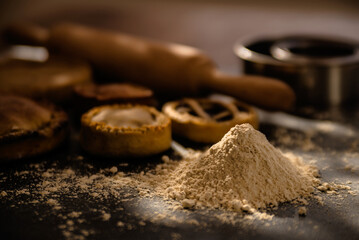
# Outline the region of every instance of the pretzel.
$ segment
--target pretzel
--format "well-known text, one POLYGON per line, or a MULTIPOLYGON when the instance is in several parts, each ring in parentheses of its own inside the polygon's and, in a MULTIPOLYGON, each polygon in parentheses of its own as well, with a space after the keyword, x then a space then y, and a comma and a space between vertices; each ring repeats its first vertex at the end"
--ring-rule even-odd
POLYGON ((166 103, 163 107, 163 111, 172 121, 172 129, 175 134, 186 138, 192 141, 204 143, 214 143, 219 141, 229 130, 231 128, 237 124, 250 123, 254 128, 258 128, 258 118, 257 114, 253 108, 246 104, 236 101, 234 103, 230 103, 215 99, 198 99, 186 98, 181 100, 166 103))

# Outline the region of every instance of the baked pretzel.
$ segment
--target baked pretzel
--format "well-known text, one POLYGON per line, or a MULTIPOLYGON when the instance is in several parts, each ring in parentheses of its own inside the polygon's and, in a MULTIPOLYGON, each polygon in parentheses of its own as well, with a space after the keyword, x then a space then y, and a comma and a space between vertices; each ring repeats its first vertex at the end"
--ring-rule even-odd
POLYGON ((231 128, 237 124, 250 123, 254 128, 258 128, 258 117, 254 109, 248 105, 237 101, 230 103, 215 99, 198 99, 187 98, 180 100, 166 103, 163 107, 163 112, 171 118, 173 132, 178 135, 196 142, 209 143, 214 143, 219 141, 229 130, 231 128))

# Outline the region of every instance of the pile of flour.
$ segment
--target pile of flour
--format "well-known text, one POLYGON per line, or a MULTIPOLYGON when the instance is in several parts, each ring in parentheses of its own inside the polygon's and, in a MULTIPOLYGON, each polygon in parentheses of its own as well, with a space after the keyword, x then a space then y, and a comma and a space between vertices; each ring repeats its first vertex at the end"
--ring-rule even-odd
MULTIPOLYGON (((315 167, 306 165, 299 159, 294 157, 287 158, 283 153, 271 145, 263 134, 256 130, 249 124, 242 124, 234 127, 223 137, 221 141, 214 145, 207 151, 198 157, 191 157, 178 162, 167 160, 164 164, 157 166, 155 173, 149 173, 141 176, 140 181, 146 184, 150 183, 157 194, 180 201, 185 208, 196 208, 207 207, 238 211, 250 211, 254 209, 264 208, 303 197, 307 197, 312 194, 316 185, 320 182, 316 177, 318 177, 318 171, 315 167)), ((147 189, 149 187, 141 186, 147 189)))

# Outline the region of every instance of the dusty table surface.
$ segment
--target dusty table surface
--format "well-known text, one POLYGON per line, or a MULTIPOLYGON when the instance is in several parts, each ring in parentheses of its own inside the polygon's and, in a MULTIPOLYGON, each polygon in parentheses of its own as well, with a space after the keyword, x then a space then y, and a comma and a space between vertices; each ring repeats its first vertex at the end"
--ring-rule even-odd
MULTIPOLYGON (((351 190, 338 190, 335 194, 315 193, 323 199, 323 204, 314 199, 308 201, 306 217, 299 216, 298 211, 303 204, 296 205, 288 203, 280 204, 278 209, 266 211, 274 217, 269 220, 256 219, 243 221, 244 216, 235 216, 235 224, 220 220, 216 216, 225 212, 217 210, 210 211, 194 210, 171 210, 171 206, 160 198, 142 198, 131 188, 124 190, 109 187, 109 196, 97 198, 92 195, 98 187, 95 180, 91 194, 77 190, 79 178, 86 176, 90 177, 96 174, 112 175, 107 170, 116 165, 119 171, 136 172, 154 168, 161 160, 161 155, 138 160, 122 159, 108 160, 86 156, 79 147, 77 131, 73 129, 72 136, 66 144, 52 153, 39 157, 2 165, 0 172, 0 225, 1 232, 10 239, 81 239, 85 238, 96 239, 199 239, 235 239, 239 238, 258 239, 354 239, 359 237, 359 194, 359 174, 358 131, 352 136, 339 135, 331 132, 315 134, 262 123, 261 130, 273 144, 285 152, 290 152, 302 157, 304 161, 313 163, 319 168, 322 182, 333 182, 347 186, 351 190), (65 187, 71 187, 73 182, 73 190, 61 190, 46 188, 51 193, 43 193, 39 190, 44 182, 54 183, 54 181, 69 181, 70 185, 66 184, 65 187), (57 175, 46 176, 48 171, 57 175), (48 200, 56 199, 55 205, 48 200), (71 175, 67 175, 68 169, 72 171, 71 175), (161 219, 156 218, 161 215, 161 219)), ((359 129, 358 121, 342 123, 352 130, 359 129)), ((359 112, 350 111, 344 118, 354 119, 358 117, 359 112)), ((106 187, 101 187, 99 194, 107 193, 106 187)), ((181 141, 186 146, 191 146, 191 142, 181 141)), ((174 155, 171 150, 164 153, 170 156, 174 155)), ((330 114, 325 112, 326 120, 330 114)))
MULTIPOLYGON (((59 170, 68 168, 72 168, 86 174, 85 164, 92 164, 95 172, 119 164, 118 162, 99 161, 85 156, 80 162, 77 157, 83 154, 78 145, 76 128, 74 129, 68 142, 58 150, 44 156, 3 165, 0 169, 0 190, 10 194, 0 197, 0 231, 10 239, 57 239, 70 238, 111 239, 119 238, 126 239, 234 239, 242 238, 251 239, 359 239, 359 196, 350 194, 344 191, 336 195, 321 194, 324 200, 323 206, 312 199, 307 207, 308 212, 306 217, 298 217, 298 207, 290 204, 282 204, 279 209, 271 212, 275 217, 267 222, 253 221, 250 225, 242 224, 233 225, 220 222, 207 213, 192 211, 186 214, 202 223, 208 223, 205 227, 184 223, 178 223, 168 218, 159 223, 146 222, 139 223, 140 216, 155 211, 166 211, 166 204, 159 199, 142 200, 133 192, 122 201, 115 198, 104 201, 94 201, 86 195, 75 197, 61 196, 61 209, 54 211, 51 206, 31 203, 37 197, 30 194, 16 194, 17 190, 30 189, 30 183, 37 180, 25 174, 25 177, 19 173, 33 170, 31 164, 39 164, 59 170), (83 223, 74 221, 73 228, 64 228, 72 234, 67 237, 62 227, 69 219, 63 218, 72 212, 82 212, 83 223), (103 212, 111 214, 111 218, 107 221, 102 220, 103 212), (121 228, 117 226, 118 221, 124 222, 127 227, 121 228)), ((210 2, 198 1, 187 3, 176 1, 124 1, 120 2, 106 1, 100 4, 94 1, 74 3, 70 1, 14 1, 10 3, 2 3, 1 27, 11 20, 30 20, 46 25, 63 20, 74 21, 98 27, 126 32, 148 38, 182 43, 200 48, 216 61, 222 70, 234 73, 238 72, 238 63, 232 52, 232 47, 237 38, 253 34, 299 32, 332 34, 359 40, 358 30, 359 16, 358 11, 353 2, 331 2, 322 7, 324 0, 313 6, 296 4, 287 5, 281 1, 275 1, 271 4, 262 2, 252 3, 246 1, 210 2)), ((311 109, 298 113, 306 117, 335 121, 353 130, 354 135, 349 136, 331 133, 315 134, 291 129, 275 124, 262 124, 260 129, 275 146, 303 157, 305 161, 314 161, 318 167, 322 176, 322 181, 346 184, 353 191, 359 191, 359 158, 358 147, 359 111, 357 106, 350 109, 331 109, 324 111, 311 109)), ((141 162, 122 161, 130 163, 128 168, 119 166, 119 170, 136 171, 147 166, 148 161, 152 167, 159 162, 160 155, 141 162)), ((173 214, 182 215, 181 211, 173 214)))

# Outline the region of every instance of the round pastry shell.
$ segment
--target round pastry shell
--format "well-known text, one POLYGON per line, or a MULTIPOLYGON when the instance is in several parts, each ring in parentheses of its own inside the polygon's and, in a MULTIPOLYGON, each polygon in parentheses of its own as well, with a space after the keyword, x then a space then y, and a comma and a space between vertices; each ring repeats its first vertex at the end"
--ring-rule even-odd
POLYGON ((160 153, 166 150, 170 147, 172 139, 171 136, 171 120, 166 116, 155 109, 156 108, 140 105, 135 105, 137 107, 140 107, 150 112, 156 119, 157 125, 145 125, 136 128, 130 127, 116 127, 110 126, 102 122, 94 122, 92 119, 96 114, 105 109, 111 108, 114 109, 126 109, 133 108, 134 105, 116 105, 107 105, 93 108, 83 115, 81 119, 81 124, 80 141, 82 148, 90 154, 108 157, 141 157, 160 153))

